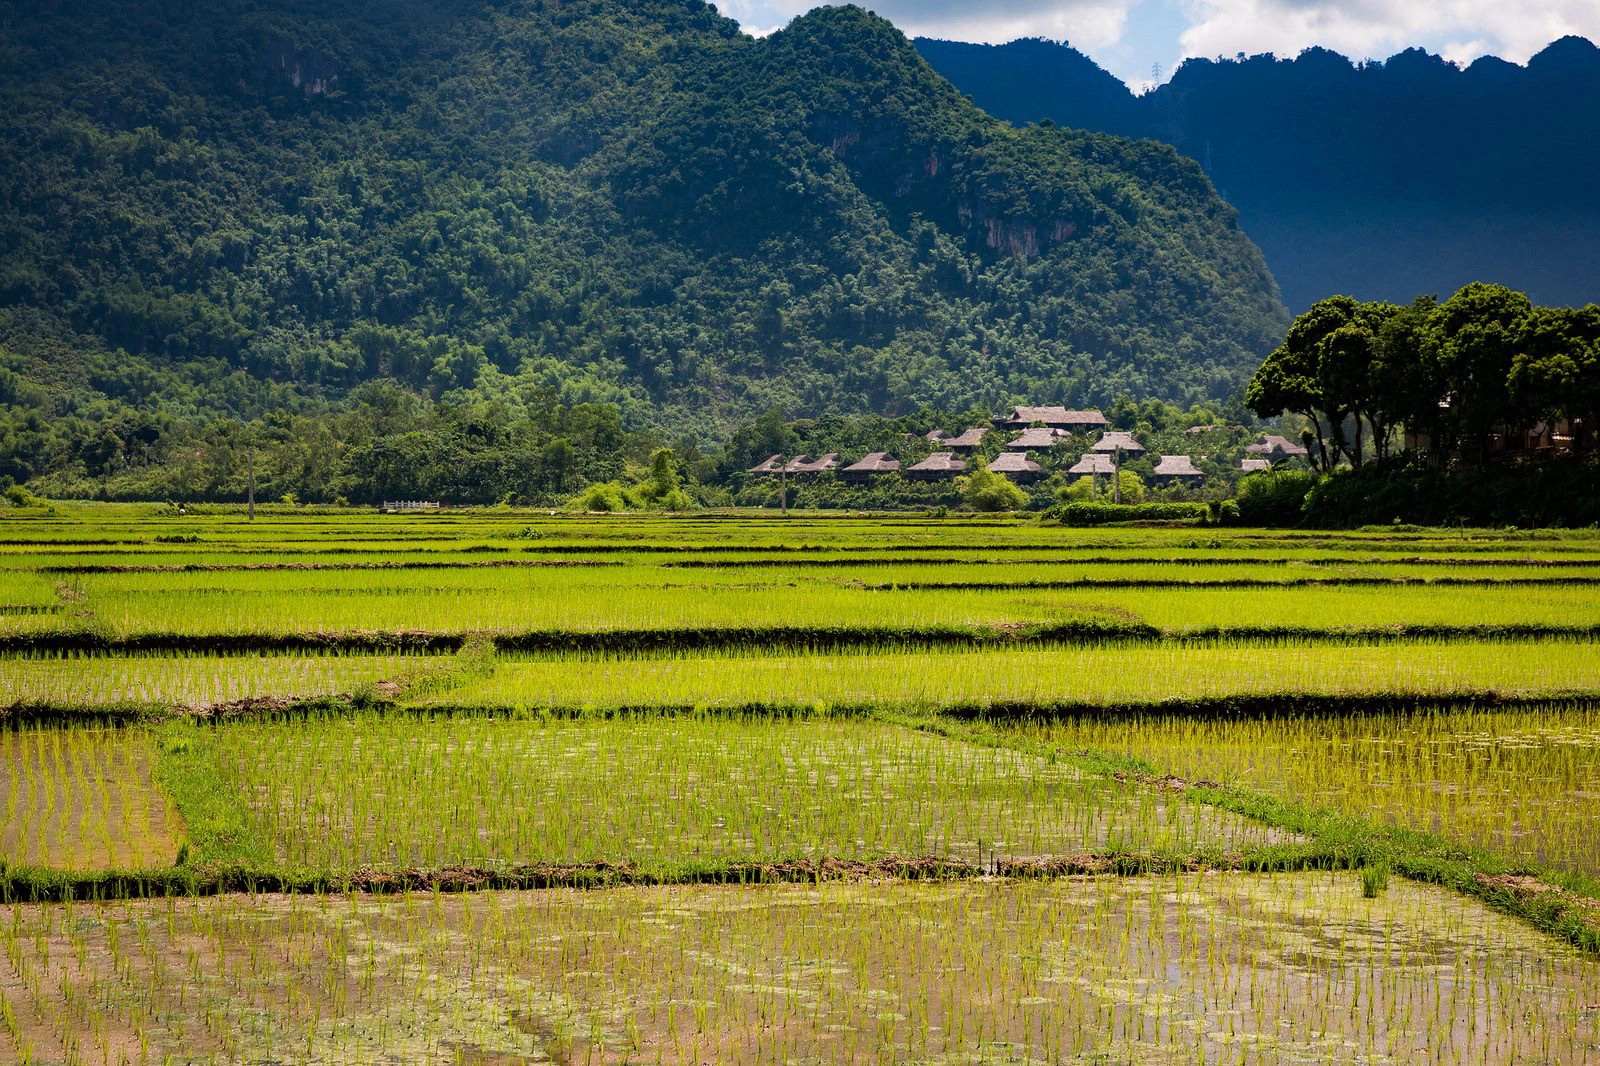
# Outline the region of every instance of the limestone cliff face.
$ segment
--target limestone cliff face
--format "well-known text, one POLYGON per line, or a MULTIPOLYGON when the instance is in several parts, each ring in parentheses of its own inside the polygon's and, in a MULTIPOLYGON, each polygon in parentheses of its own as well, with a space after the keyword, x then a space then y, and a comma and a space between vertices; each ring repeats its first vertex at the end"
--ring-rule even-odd
POLYGON ((279 92, 298 92, 308 99, 329 95, 341 89, 340 72, 334 58, 318 49, 300 46, 283 37, 269 34, 262 42, 258 55, 259 69, 269 87, 279 92))

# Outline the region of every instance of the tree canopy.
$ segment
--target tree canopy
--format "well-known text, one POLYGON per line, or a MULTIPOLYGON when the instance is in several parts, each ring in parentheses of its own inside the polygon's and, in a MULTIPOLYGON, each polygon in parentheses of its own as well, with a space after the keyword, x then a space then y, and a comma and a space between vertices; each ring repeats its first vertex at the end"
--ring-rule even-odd
MULTIPOLYGON (((439 0, 224 1, 202 5, 113 0, 98 4, 9 7, 0 116, 0 311, 7 431, 18 472, 141 460, 180 423, 330 415, 354 408, 375 379, 464 412, 498 402, 541 412, 613 407, 625 426, 711 435, 774 407, 793 417, 1018 402, 1104 403, 1123 392, 1189 403, 1235 390, 1287 319, 1260 257, 1197 166, 1161 145, 1064 130, 1014 129, 984 115, 926 65, 897 29, 856 7, 822 9, 759 41, 697 0, 439 0), (93 440, 43 441, 19 413, 28 404, 91 417, 93 440)), ((370 444, 375 469, 400 464, 403 448, 448 455, 448 441, 370 444)), ((540 468, 569 468, 560 446, 554 448, 540 468)))

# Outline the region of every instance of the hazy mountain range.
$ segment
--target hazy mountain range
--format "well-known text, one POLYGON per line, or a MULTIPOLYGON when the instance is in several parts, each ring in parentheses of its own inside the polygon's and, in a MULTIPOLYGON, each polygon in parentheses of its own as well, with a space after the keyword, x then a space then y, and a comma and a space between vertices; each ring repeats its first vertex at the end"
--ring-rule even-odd
POLYGON ((1553 43, 1522 66, 1485 56, 1464 69, 1414 48, 1381 63, 1354 64, 1333 52, 1314 48, 1289 61, 1266 56, 1187 61, 1162 87, 1139 95, 1069 46, 1029 39, 998 47, 919 39, 917 46, 931 64, 990 114, 1021 124, 1047 119, 1063 126, 1162 140, 1201 164, 1219 191, 1239 210, 1244 229, 1262 249, 1291 310, 1333 293, 1404 301, 1419 293, 1448 294, 1470 280, 1501 281, 1549 304, 1581 304, 1600 299, 1600 50, 1583 38, 1567 37, 1553 43))

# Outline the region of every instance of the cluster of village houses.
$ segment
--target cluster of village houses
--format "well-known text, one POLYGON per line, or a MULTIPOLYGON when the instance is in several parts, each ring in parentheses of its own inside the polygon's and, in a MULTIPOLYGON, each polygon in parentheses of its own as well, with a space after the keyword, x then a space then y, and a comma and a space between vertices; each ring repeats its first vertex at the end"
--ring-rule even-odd
MULTIPOLYGON (((1099 439, 1067 473, 1076 476, 1112 475, 1117 471, 1124 457, 1142 457, 1147 449, 1130 433, 1111 430, 1107 419, 1099 410, 1070 410, 1063 407, 1017 407, 996 422, 997 431, 1016 433, 987 468, 1025 485, 1044 476, 1040 464, 1029 457, 1031 452, 1046 450, 1072 434, 1099 433, 1099 439)), ((902 470, 902 465, 890 452, 874 452, 849 465, 843 465, 839 453, 788 458, 776 454, 751 469, 751 474, 776 476, 805 475, 836 471, 844 480, 865 481, 879 475, 896 473, 915 480, 934 481, 956 477, 968 467, 964 457, 981 448, 992 427, 978 426, 955 436, 936 429, 926 437, 940 448, 925 459, 902 470)), ((1247 472, 1271 469, 1274 460, 1307 456, 1306 448, 1281 436, 1268 434, 1248 446, 1240 468, 1247 472)), ((1161 455, 1153 472, 1158 483, 1198 485, 1206 475, 1186 455, 1161 455)), ((1188 432, 1197 433, 1213 427, 1195 427, 1188 432)))

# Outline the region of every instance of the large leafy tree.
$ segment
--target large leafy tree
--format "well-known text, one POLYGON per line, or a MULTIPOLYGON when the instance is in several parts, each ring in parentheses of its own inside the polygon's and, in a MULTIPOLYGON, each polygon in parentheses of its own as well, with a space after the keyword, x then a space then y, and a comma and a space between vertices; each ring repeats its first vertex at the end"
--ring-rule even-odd
POLYGON ((1509 400, 1524 422, 1554 416, 1582 422, 1581 429, 1592 434, 1597 413, 1600 409, 1600 307, 1592 304, 1582 308, 1538 308, 1525 320, 1508 379, 1509 400))
POLYGON ((1439 306, 1423 339, 1423 348, 1438 367, 1445 391, 1440 422, 1446 438, 1482 456, 1486 453, 1490 434, 1496 426, 1519 423, 1519 413, 1509 399, 1508 383, 1518 348, 1535 308, 1527 296, 1500 285, 1475 282, 1464 287, 1439 306))
POLYGON ((1362 425, 1370 426, 1373 453, 1381 460, 1388 454, 1396 427, 1407 426, 1437 457, 1483 458, 1493 432, 1514 432, 1546 419, 1565 418, 1575 424, 1577 445, 1600 419, 1600 307, 1539 308, 1523 294, 1498 285, 1473 283, 1442 303, 1425 296, 1404 307, 1337 296, 1320 301, 1294 320, 1283 343, 1264 361, 1250 383, 1246 401, 1257 414, 1270 417, 1290 410, 1306 416, 1316 428, 1317 464, 1326 471, 1339 456, 1359 467, 1364 453, 1362 425))
MULTIPOLYGON (((1340 295, 1321 300, 1293 320, 1283 343, 1270 354, 1247 385, 1246 402, 1251 410, 1264 417, 1273 417, 1288 411, 1303 415, 1313 426, 1315 443, 1314 463, 1323 470, 1331 469, 1344 446, 1342 423, 1350 408, 1341 405, 1346 399, 1346 384, 1343 373, 1334 372, 1325 377, 1323 363, 1331 339, 1336 347, 1356 347, 1362 304, 1352 297, 1340 295), (1327 384, 1329 375, 1342 391, 1331 395, 1327 384), (1355 328, 1357 334, 1343 332, 1355 328)), ((1329 368, 1344 364, 1342 355, 1329 359, 1329 368)))

